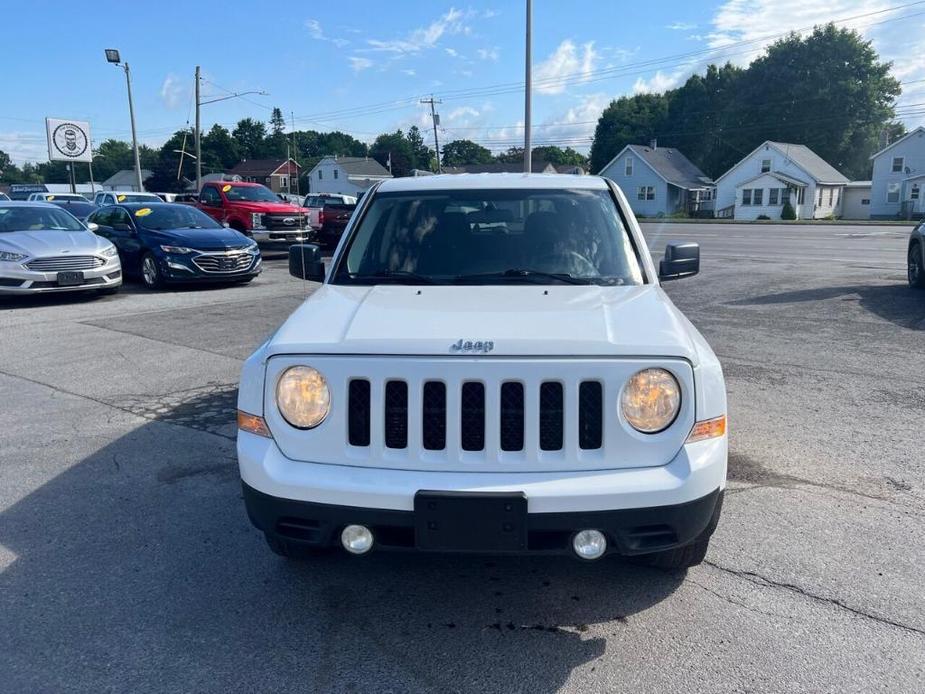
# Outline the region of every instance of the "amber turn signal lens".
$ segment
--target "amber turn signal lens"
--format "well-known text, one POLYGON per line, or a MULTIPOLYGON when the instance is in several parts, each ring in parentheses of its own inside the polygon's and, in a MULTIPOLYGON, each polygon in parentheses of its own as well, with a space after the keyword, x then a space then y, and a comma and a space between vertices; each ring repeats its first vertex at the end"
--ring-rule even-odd
POLYGON ((707 439, 720 437, 726 434, 726 415, 698 422, 694 425, 686 443, 691 443, 707 439))
POLYGON ((266 423, 262 417, 254 415, 238 410, 237 413, 237 425, 240 430, 260 436, 268 438, 273 438, 266 423))

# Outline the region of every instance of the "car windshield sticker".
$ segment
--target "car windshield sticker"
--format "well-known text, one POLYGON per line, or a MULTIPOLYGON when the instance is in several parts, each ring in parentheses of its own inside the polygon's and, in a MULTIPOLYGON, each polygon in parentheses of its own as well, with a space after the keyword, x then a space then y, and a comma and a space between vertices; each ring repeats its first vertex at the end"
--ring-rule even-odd
POLYGON ((55 196, 54 195, 50 195, 46 197, 47 202, 48 201, 50 201, 54 200, 55 196))
POLYGON ((135 212, 135 217, 143 217, 148 215, 152 213, 152 209, 147 207, 139 209, 135 212))
POLYGON ((227 193, 227 192, 231 190, 232 186, 227 184, 223 186, 222 191, 227 193))
POLYGON ((123 202, 125 200, 126 196, 124 195, 120 195, 116 197, 119 202, 123 202))

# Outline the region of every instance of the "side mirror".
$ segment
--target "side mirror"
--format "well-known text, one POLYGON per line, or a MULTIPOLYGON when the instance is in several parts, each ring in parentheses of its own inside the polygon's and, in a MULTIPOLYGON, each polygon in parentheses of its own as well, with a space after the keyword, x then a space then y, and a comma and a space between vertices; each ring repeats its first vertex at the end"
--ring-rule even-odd
POLYGON ((659 280, 664 282, 693 276, 699 273, 700 261, 700 253, 699 244, 692 242, 670 243, 666 246, 664 258, 660 261, 659 270, 659 280))
POLYGON ((314 244, 297 244, 289 247, 289 271, 291 275, 299 279, 323 282, 325 277, 325 267, 321 257, 321 251, 319 246, 314 244))
POLYGON ((94 222, 88 222, 86 225, 88 230, 91 232, 95 232, 99 230, 99 225, 94 222))
POLYGON ((223 222, 222 225, 225 229, 230 228, 230 224, 227 222, 223 222))

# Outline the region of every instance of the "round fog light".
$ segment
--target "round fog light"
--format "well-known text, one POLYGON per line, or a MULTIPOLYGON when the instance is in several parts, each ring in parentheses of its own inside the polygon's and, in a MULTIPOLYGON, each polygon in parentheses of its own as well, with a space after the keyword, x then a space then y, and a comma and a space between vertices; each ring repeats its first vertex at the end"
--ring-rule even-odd
POLYGON ((361 525, 349 525, 341 532, 341 539, 342 545, 346 551, 356 555, 364 554, 372 548, 374 540, 372 532, 369 528, 361 525))
POLYGON ((607 546, 607 540, 603 533, 597 530, 588 529, 578 532, 574 537, 572 543, 573 548, 577 556, 583 559, 590 560, 598 559, 605 553, 607 546))

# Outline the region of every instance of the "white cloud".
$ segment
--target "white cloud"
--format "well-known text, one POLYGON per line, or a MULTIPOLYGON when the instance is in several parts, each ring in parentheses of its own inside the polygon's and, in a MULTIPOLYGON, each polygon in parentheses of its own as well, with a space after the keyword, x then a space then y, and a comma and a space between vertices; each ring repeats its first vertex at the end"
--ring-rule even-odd
POLYGON ((160 89, 159 94, 166 108, 170 109, 174 109, 181 105, 186 92, 186 88, 179 78, 175 75, 171 73, 166 76, 160 89))
POLYGON ((444 50, 446 54, 452 57, 459 57, 459 55, 458 51, 452 48, 445 48, 444 50))
POLYGON ((373 66, 374 62, 371 60, 363 57, 355 56, 350 56, 348 59, 351 69, 355 72, 360 72, 373 66))
POLYGON ((426 26, 415 29, 403 38, 386 40, 368 39, 369 50, 386 52, 399 54, 418 53, 424 50, 436 47, 443 36, 457 34, 467 34, 471 31, 465 21, 473 16, 472 10, 464 12, 451 7, 448 12, 426 26))
POLYGON ((498 47, 492 47, 490 48, 483 48, 477 49, 477 54, 480 59, 494 62, 498 61, 500 52, 498 47))
POLYGON ((402 69, 401 72, 406 75, 409 76, 415 76, 417 72, 413 69, 402 69))
POLYGON ((558 94, 564 92, 567 81, 581 82, 590 79, 591 73, 598 57, 593 42, 584 43, 581 50, 570 40, 566 38, 546 60, 534 67, 534 83, 537 91, 546 94, 558 94))
POLYGON ((668 30, 687 31, 697 28, 697 24, 688 22, 684 22, 678 21, 665 26, 668 30))
POLYGON ((584 152, 588 151, 597 122, 603 111, 612 100, 612 96, 602 92, 580 97, 576 105, 569 108, 566 112, 544 120, 533 134, 533 141, 539 144, 552 141, 559 143, 563 147, 569 146, 576 150, 584 152))
POLYGON ((306 19, 304 24, 311 37, 316 40, 329 42, 338 47, 342 47, 347 45, 351 42, 348 39, 327 37, 324 33, 322 27, 319 21, 315 19, 306 19))
POLYGON ((43 131, 9 131, 0 133, 0 149, 9 155, 14 164, 21 165, 26 162, 42 162, 48 160, 48 153, 46 137, 43 131))
POLYGON ((478 117, 481 113, 476 109, 469 106, 463 106, 454 109, 447 114, 446 119, 449 122, 454 122, 466 117, 478 117))
POLYGON ((633 94, 648 93, 660 93, 675 87, 687 76, 688 72, 686 68, 672 73, 664 73, 660 70, 656 72, 654 76, 647 80, 640 77, 636 80, 633 86, 633 94))

